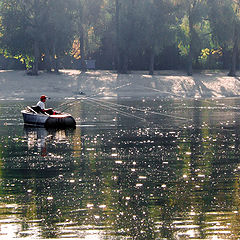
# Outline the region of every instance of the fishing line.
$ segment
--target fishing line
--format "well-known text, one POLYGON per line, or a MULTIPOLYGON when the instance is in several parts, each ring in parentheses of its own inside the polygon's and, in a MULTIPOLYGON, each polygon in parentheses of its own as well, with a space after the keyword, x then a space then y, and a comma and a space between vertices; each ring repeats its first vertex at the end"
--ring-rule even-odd
POLYGON ((185 118, 172 115, 164 113, 161 113, 153 111, 145 110, 137 108, 130 106, 108 102, 90 97, 85 96, 85 97, 79 99, 75 99, 72 101, 67 103, 60 106, 58 107, 64 107, 62 106, 67 105, 67 107, 61 111, 64 111, 73 106, 79 101, 83 100, 87 100, 96 103, 101 106, 108 109, 111 109, 122 114, 123 115, 130 117, 138 118, 138 119, 146 121, 146 119, 142 118, 115 108, 110 106, 106 106, 106 104, 114 106, 132 110, 145 113, 145 114, 148 113, 156 115, 158 115, 173 118, 186 121, 191 121, 193 120, 189 118, 185 118))
POLYGON ((129 117, 132 117, 137 118, 143 121, 146 121, 146 119, 139 117, 129 113, 123 111, 109 106, 103 105, 100 101, 100 103, 95 99, 90 99, 92 98, 84 97, 86 98, 76 99, 72 101, 67 103, 68 104, 72 103, 71 104, 71 105, 66 107, 63 111, 69 108, 70 107, 75 105, 78 101, 83 100, 87 100, 91 102, 91 103, 98 104, 100 106, 104 107, 108 109, 111 109, 121 114, 122 115, 129 117))
MULTIPOLYGON (((104 91, 100 91, 99 93, 93 94, 89 96, 83 96, 82 98, 78 98, 66 103, 61 104, 56 108, 61 108, 65 106, 67 107, 63 110, 65 110, 69 108, 75 104, 77 102, 86 99, 97 102, 102 106, 106 108, 112 109, 115 111, 121 111, 121 114, 128 114, 128 117, 129 113, 124 112, 115 108, 105 106, 103 103, 113 105, 111 106, 122 107, 128 109, 145 113, 147 113, 164 116, 177 119, 191 121, 193 120, 190 118, 185 118, 172 115, 153 111, 145 110, 128 106, 119 104, 113 103, 108 102, 97 99, 93 99, 93 97, 95 97, 99 95, 104 93, 104 91)), ((140 86, 145 89, 149 89, 154 91, 163 93, 175 96, 175 97, 182 97, 178 94, 173 93, 165 91, 161 91, 161 90, 149 87, 144 86, 140 86)), ((216 106, 220 106, 221 108, 225 107, 231 109, 236 109, 236 110, 240 109, 240 108, 231 106, 227 106, 226 104, 219 104, 212 102, 208 100, 202 100, 210 104, 212 104, 216 106)), ((111 91, 119 89, 133 84, 135 83, 128 83, 123 85, 115 87, 116 88, 111 89, 111 91)), ((198 101, 203 101, 200 99, 194 99, 198 101)), ((133 117, 135 115, 130 114, 133 117)))
POLYGON ((96 101, 96 99, 92 99, 87 97, 86 100, 90 101, 92 103, 98 104, 98 105, 103 107, 109 110, 110 109, 116 111, 116 112, 121 114, 121 115, 129 117, 133 117, 139 119, 143 121, 145 121, 147 120, 141 117, 139 117, 130 113, 125 112, 116 108, 109 106, 104 105, 106 104, 101 103, 101 101, 96 101))
MULTIPOLYGON (((178 119, 183 120, 189 120, 187 121, 191 120, 192 122, 192 119, 180 117, 176 116, 163 113, 161 113, 153 111, 145 110, 137 108, 130 106, 123 105, 119 104, 113 103, 108 102, 108 104, 113 105, 118 107, 122 107, 124 108, 133 110, 145 113, 150 113, 152 114, 164 116, 178 119)), ((90 97, 86 97, 87 99, 91 99, 92 101, 96 101, 98 102, 105 103, 107 102, 102 100, 96 99, 92 99, 90 97)))
POLYGON ((61 110, 64 111, 71 107, 72 106, 77 102, 81 100, 82 99, 75 99, 69 102, 63 103, 56 107, 56 109, 60 109, 65 106, 67 106, 63 109, 61 110))
MULTIPOLYGON (((213 98, 212 101, 211 101, 204 99, 200 99, 194 98, 195 101, 199 101, 199 102, 203 101, 207 103, 211 104, 222 110, 240 110, 240 107, 237 107, 225 104, 226 103, 221 103, 223 104, 213 102, 214 100, 213 98)), ((177 94, 165 91, 161 91, 161 90, 149 87, 143 86, 142 87, 144 88, 153 90, 153 91, 165 93, 178 97, 181 99, 182 99, 182 96, 177 94)))
POLYGON ((158 89, 144 86, 142 86, 142 88, 149 89, 154 91, 163 93, 171 95, 176 96, 180 98, 182 98, 182 96, 178 94, 173 93, 165 91, 162 91, 158 89))
MULTIPOLYGON (((128 83, 120 86, 114 87, 116 88, 111 89, 111 91, 115 90, 128 86, 132 85, 134 83, 128 83)), ((90 95, 89 97, 95 97, 105 92, 104 91, 103 89, 102 91, 101 91, 98 93, 90 95)))
MULTIPOLYGON (((225 108, 237 110, 240 110, 240 108, 238 107, 231 106, 224 104, 220 104, 212 102, 211 102, 208 100, 194 99, 197 101, 204 101, 208 103, 212 104, 221 108, 225 107, 225 108)), ((151 90, 153 91, 162 93, 174 96, 182 99, 182 96, 178 94, 169 92, 167 91, 162 91, 158 89, 141 85, 142 88, 151 90)), ((65 110, 72 106, 71 105, 72 104, 79 101, 83 99, 84 98, 79 98, 81 99, 75 99, 69 102, 60 104, 56 109, 63 108, 61 107, 67 106, 64 110, 65 110), (68 106, 69 104, 70 106, 68 106)), ((118 86, 110 90, 112 91, 135 84, 138 84, 136 83, 129 83, 118 86)), ((107 90, 102 90, 95 94, 91 94, 90 96, 87 97, 93 97, 100 96, 98 95, 105 93, 103 92, 107 90)), ((164 115, 169 117, 173 117, 172 115, 159 113, 153 112, 149 112, 155 114, 159 114, 164 115)), ((175 117, 177 118, 185 120, 191 120, 191 119, 175 117)), ((142 111, 147 111, 145 110, 141 110, 142 111)), ((126 107, 128 106, 124 106, 122 107, 126 107)), ((139 108, 138 111, 140 111, 140 110, 139 108)))
MULTIPOLYGON (((227 108, 231 109, 240 110, 240 107, 236 107, 224 104, 225 103, 220 104, 212 102, 208 101, 210 100, 202 99, 198 99, 194 98, 194 100, 199 101, 204 101, 208 103, 212 104, 216 106, 218 106, 222 108, 224 107, 227 108)), ((142 86, 142 88, 148 89, 158 92, 164 93, 178 97, 182 99, 182 96, 178 94, 165 91, 162 91, 158 89, 152 88, 150 87, 142 86)))
MULTIPOLYGON (((85 94, 80 94, 84 97, 80 98, 74 99, 73 100, 69 102, 63 103, 56 107, 56 109, 59 109, 65 106, 66 105, 70 105, 69 107, 63 108, 65 109, 61 111, 67 110, 67 109, 72 106, 69 104, 72 104, 76 102, 80 101, 84 99, 85 94)), ((115 90, 128 86, 132 85, 134 83, 128 83, 120 86, 114 87, 116 88, 111 89, 111 91, 115 90)), ((95 94, 92 94, 88 97, 95 97, 103 93, 105 91, 103 90, 95 94)))
POLYGON ((216 103, 212 102, 215 100, 213 98, 212 101, 211 101, 204 99, 194 99, 195 101, 199 101, 199 102, 203 101, 210 104, 214 105, 220 109, 223 110, 240 110, 240 109, 239 107, 235 107, 233 106, 227 105, 224 103, 220 104, 222 103, 216 103))

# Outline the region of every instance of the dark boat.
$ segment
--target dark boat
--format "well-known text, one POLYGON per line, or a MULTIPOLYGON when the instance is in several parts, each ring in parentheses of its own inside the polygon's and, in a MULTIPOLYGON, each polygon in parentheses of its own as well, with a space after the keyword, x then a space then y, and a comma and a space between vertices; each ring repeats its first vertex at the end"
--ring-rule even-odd
POLYGON ((48 128, 74 128, 76 127, 76 123, 75 120, 70 114, 66 113, 57 113, 53 115, 50 115, 46 113, 43 113, 35 111, 33 107, 29 107, 29 105, 26 109, 21 111, 21 112, 23 116, 24 124, 31 125, 40 126, 48 128))

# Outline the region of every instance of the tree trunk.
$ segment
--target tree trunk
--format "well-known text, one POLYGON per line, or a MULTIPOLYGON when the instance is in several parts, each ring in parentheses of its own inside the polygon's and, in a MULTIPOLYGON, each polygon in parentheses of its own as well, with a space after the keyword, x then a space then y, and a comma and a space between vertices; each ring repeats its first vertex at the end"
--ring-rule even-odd
POLYGON ((193 72, 192 61, 192 57, 191 46, 190 49, 187 62, 187 74, 188 76, 192 76, 193 72))
POLYGON ((236 76, 236 64, 237 60, 238 48, 239 40, 238 36, 238 32, 236 24, 235 23, 234 38, 234 46, 232 52, 232 56, 231 63, 230 72, 229 70, 228 76, 236 76))
POLYGON ((116 62, 117 60, 116 69, 119 74, 121 72, 120 55, 120 43, 119 26, 119 15, 120 9, 119 0, 116 0, 116 28, 116 62))
POLYGON ((84 31, 82 25, 80 28, 80 49, 81 61, 80 59, 81 63, 81 68, 82 72, 86 72, 87 70, 86 64, 85 61, 85 56, 84 41, 84 31))
POLYGON ((52 66, 50 55, 50 53, 48 47, 45 47, 45 57, 44 58, 47 72, 51 72, 52 66))
POLYGON ((125 53, 123 57, 123 67, 122 72, 123 74, 127 74, 128 70, 128 56, 126 52, 125 53))
POLYGON ((55 73, 59 73, 59 63, 58 58, 56 55, 54 58, 54 71, 55 73))
POLYGON ((187 74, 188 76, 192 76, 193 72, 193 68, 192 64, 193 58, 193 30, 194 32, 193 26, 192 11, 190 5, 189 7, 189 13, 188 11, 189 17, 188 15, 189 23, 189 50, 187 62, 187 74))
POLYGON ((53 51, 53 56, 54 70, 55 73, 59 73, 59 66, 58 57, 56 51, 56 46, 55 48, 56 44, 54 42, 53 51))
POLYGON ((153 75, 154 73, 154 52, 152 47, 150 50, 150 58, 149 71, 149 75, 153 75))
POLYGON ((236 76, 236 65, 237 57, 238 47, 236 42, 235 42, 232 54, 231 65, 230 70, 228 74, 228 76, 236 76))
POLYGON ((38 40, 35 40, 34 43, 33 47, 34 49, 34 62, 32 72, 33 75, 38 75, 39 65, 39 44, 38 40))

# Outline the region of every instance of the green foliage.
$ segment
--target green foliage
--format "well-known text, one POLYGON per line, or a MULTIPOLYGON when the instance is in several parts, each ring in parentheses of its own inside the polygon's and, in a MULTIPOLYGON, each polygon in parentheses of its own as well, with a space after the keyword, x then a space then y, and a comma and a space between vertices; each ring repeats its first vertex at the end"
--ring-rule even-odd
POLYGON ((189 30, 187 16, 184 16, 181 23, 178 26, 177 30, 176 41, 178 42, 178 46, 180 53, 181 56, 187 56, 189 53, 190 44, 189 43, 190 40, 189 35, 189 30))
POLYGON ((219 61, 223 54, 222 49, 220 48, 216 49, 212 49, 206 48, 204 49, 202 49, 200 55, 198 59, 199 64, 204 68, 219 68, 220 66, 220 65, 219 61))
POLYGON ((210 54, 210 49, 206 48, 207 49, 203 49, 201 50, 200 59, 206 60, 210 54))
POLYGON ((233 24, 235 17, 234 9, 232 3, 234 2, 231 0, 213 0, 209 0, 208 3, 209 9, 208 14, 213 35, 213 39, 221 45, 225 45, 231 47, 232 47, 233 43, 234 24, 233 24))
POLYGON ((19 56, 15 56, 14 58, 19 60, 22 64, 25 64, 26 68, 27 69, 31 69, 32 67, 33 61, 34 63, 34 58, 27 55, 26 56, 20 55, 19 56))
POLYGON ((0 55, 5 56, 3 57, 8 58, 12 59, 11 58, 19 60, 21 63, 25 65, 26 69, 28 69, 32 68, 32 64, 34 61, 35 60, 31 57, 27 55, 26 56, 19 54, 21 55, 13 55, 6 51, 8 50, 5 49, 0 49, 0 55))
POLYGON ((118 0, 73 0, 69 1, 63 0, 54 1, 50 0, 1 0, 0 5, 0 41, 2 54, 7 58, 16 58, 30 69, 36 58, 33 47, 36 42, 41 57, 49 60, 50 69, 55 60, 65 57, 71 51, 74 40, 78 40, 78 59, 82 59, 80 55, 85 54, 86 58, 93 56, 108 56, 107 61, 112 61, 117 58, 117 54, 128 57, 130 62, 136 62, 139 55, 144 58, 144 64, 148 65, 147 55, 151 52, 157 57, 170 45, 175 45, 184 60, 190 55, 192 61, 208 64, 209 59, 220 62, 221 55, 212 55, 212 49, 232 50, 235 42, 236 34, 240 37, 240 30, 236 31, 240 26, 239 1, 231 0, 118 0), (119 15, 117 20, 116 2, 120 3, 117 10, 119 15))
POLYGON ((204 1, 198 0, 192 1, 194 0, 186 0, 181 3, 179 11, 182 12, 182 16, 181 21, 179 20, 177 35, 178 46, 182 55, 188 55, 191 47, 193 52, 195 55, 199 53, 202 47, 210 44, 210 38, 208 37, 211 31, 209 27, 209 21, 205 20, 206 14, 206 6, 204 1), (188 11, 183 10, 188 8, 188 11))
POLYGON ((15 58, 26 64, 26 68, 30 68, 34 57, 34 51, 33 46, 34 42, 38 41, 40 55, 50 54, 52 57, 64 55, 67 50, 71 47, 72 35, 72 29, 71 16, 68 10, 66 1, 61 0, 55 1, 39 0, 35 1, 31 0, 16 1, 12 0, 4 0, 1 9, 2 24, 1 25, 1 44, 4 49, 6 49, 9 54, 15 58))

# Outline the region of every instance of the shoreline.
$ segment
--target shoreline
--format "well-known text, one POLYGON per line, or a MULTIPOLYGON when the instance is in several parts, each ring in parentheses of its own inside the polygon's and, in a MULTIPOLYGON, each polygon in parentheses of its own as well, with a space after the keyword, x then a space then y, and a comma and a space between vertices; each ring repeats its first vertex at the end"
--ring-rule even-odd
POLYGON ((78 96, 82 92, 88 96, 103 97, 157 97, 180 98, 213 98, 236 97, 240 97, 240 78, 227 76, 227 71, 214 71, 209 70, 200 72, 196 72, 193 76, 186 76, 183 72, 170 70, 156 71, 155 75, 148 75, 148 71, 134 71, 128 74, 118 74, 114 71, 102 70, 93 70, 83 73, 78 70, 60 70, 60 74, 42 72, 37 76, 28 76, 25 71, 11 70, 0 70, 0 100, 20 99, 24 100, 33 99, 37 99, 43 94, 55 99, 72 98, 78 96))

